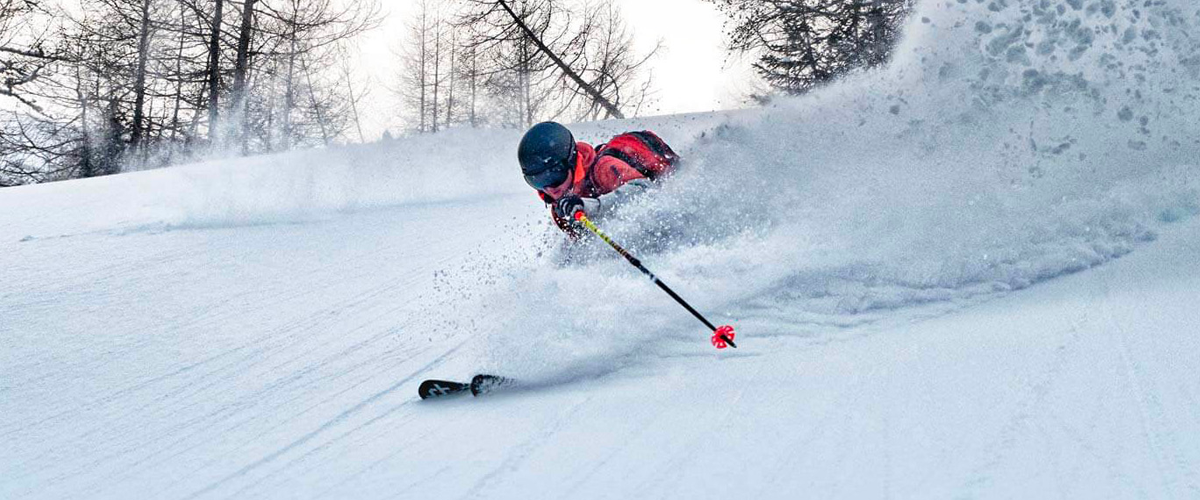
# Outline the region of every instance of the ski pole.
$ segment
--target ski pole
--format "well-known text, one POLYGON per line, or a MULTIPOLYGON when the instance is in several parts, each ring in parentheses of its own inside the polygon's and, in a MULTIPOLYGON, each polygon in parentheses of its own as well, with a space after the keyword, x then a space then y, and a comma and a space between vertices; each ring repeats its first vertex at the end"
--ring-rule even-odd
POLYGON ((711 342, 718 349, 723 349, 727 346, 738 348, 734 342, 735 332, 731 325, 716 327, 704 317, 649 270, 635 257, 614 241, 587 218, 581 209, 574 214, 574 219, 582 224, 590 231, 602 239, 640 271, 648 277, 658 286, 699 320, 708 328, 713 331, 711 342))

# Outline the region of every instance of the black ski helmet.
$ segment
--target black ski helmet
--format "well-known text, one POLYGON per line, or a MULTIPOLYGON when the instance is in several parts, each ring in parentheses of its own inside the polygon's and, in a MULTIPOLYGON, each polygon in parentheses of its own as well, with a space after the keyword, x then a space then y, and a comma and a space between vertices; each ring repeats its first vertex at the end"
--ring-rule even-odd
POLYGON ((526 183, 540 191, 563 183, 576 165, 576 143, 570 131, 562 125, 554 122, 542 122, 529 129, 521 140, 518 150, 518 157, 526 183))

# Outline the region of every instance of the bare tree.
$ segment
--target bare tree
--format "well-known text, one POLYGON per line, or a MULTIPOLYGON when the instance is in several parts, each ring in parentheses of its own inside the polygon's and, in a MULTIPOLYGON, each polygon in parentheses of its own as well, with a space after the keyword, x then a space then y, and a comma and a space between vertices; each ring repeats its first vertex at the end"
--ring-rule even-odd
POLYGON ((469 55, 471 83, 481 76, 487 92, 501 101, 515 104, 514 119, 505 120, 513 126, 528 126, 537 121, 558 118, 564 115, 577 119, 623 118, 628 111, 638 112, 649 94, 650 81, 640 71, 657 49, 639 57, 633 49, 632 36, 614 4, 608 0, 589 5, 567 0, 468 0, 468 6, 455 25, 469 32, 463 47, 469 55))
MULTIPOLYGON (((9 112, 0 125, 0 182, 9 185, 109 174, 118 171, 118 158, 124 153, 119 131, 101 133, 112 129, 111 117, 117 113, 112 82, 95 73, 95 69, 112 67, 116 46, 107 43, 104 35, 93 32, 78 32, 61 40, 56 66, 70 66, 73 71, 65 74, 60 73, 61 78, 42 78, 27 90, 45 105, 45 110, 34 113, 9 112)), ((128 78, 131 74, 121 73, 122 78, 128 78)))
POLYGON ((643 67, 661 50, 661 42, 644 55, 636 54, 633 47, 633 37, 622 16, 620 9, 610 0, 605 0, 596 4, 587 16, 586 61, 581 66, 581 75, 595 92, 603 97, 605 101, 589 100, 578 119, 587 120, 619 118, 605 102, 611 103, 614 108, 631 110, 634 115, 638 114, 649 98, 651 78, 643 75, 643 67))
POLYGON ((351 118, 357 133, 359 143, 365 143, 365 137, 363 133, 361 119, 359 113, 359 103, 369 95, 369 89, 355 84, 355 73, 351 63, 350 51, 343 45, 339 45, 337 52, 339 74, 340 78, 345 85, 347 102, 350 106, 351 118))
POLYGON ((435 60, 439 55, 437 38, 440 34, 441 17, 434 7, 426 0, 421 0, 414 15, 407 24, 405 36, 396 52, 401 61, 402 68, 398 80, 398 86, 393 90, 401 100, 402 111, 414 132, 421 133, 436 131, 438 118, 436 111, 438 64, 435 60))
POLYGON ((340 45, 378 22, 378 0, 83 0, 79 10, 52 9, 35 0, 0 0, 0 99, 13 99, 17 107, 0 115, 0 184, 7 185, 116 173, 124 169, 163 165, 199 154, 211 154, 221 143, 238 145, 242 154, 295 147, 333 144, 357 128, 359 101, 366 92, 353 86, 340 45))
POLYGON ((277 79, 282 88, 282 108, 278 110, 283 149, 291 149, 294 144, 314 145, 327 143, 346 129, 348 105, 323 100, 337 100, 344 94, 327 91, 333 86, 321 79, 314 79, 312 67, 333 68, 337 44, 377 25, 378 21, 378 4, 369 0, 343 0, 336 3, 330 0, 282 0, 277 4, 264 0, 262 15, 266 20, 262 30, 274 38, 269 54, 278 59, 282 67, 277 79), (313 86, 316 82, 323 85, 324 99, 319 101, 313 98, 317 91, 313 86), (308 92, 307 105, 297 97, 308 92), (314 143, 319 134, 321 142, 314 143))
POLYGON ((759 56, 755 69, 775 89, 792 94, 803 93, 855 69, 880 65, 887 60, 900 34, 900 26, 912 8, 913 0, 710 0, 730 16, 734 27, 730 34, 730 45, 733 50, 758 52, 759 56))
POLYGON ((251 56, 250 52, 252 39, 254 35, 254 23, 256 0, 245 0, 242 10, 241 21, 238 37, 232 94, 232 111, 239 121, 238 135, 242 155, 249 154, 249 146, 246 131, 247 124, 246 117, 246 103, 248 91, 248 74, 251 56))
POLYGON ((505 0, 494 0, 509 16, 513 22, 528 39, 532 43, 547 57, 552 60, 562 73, 569 78, 583 91, 592 98, 594 102, 603 107, 612 116, 618 118, 624 118, 623 114, 618 107, 607 99, 568 65, 560 56, 545 43, 540 35, 533 31, 522 16, 517 14, 508 4, 505 0))
POLYGON ((138 25, 137 62, 133 77, 134 81, 133 88, 135 98, 130 145, 135 149, 141 147, 145 131, 146 81, 147 77, 146 73, 148 60, 150 56, 151 16, 151 0, 138 0, 140 8, 136 20, 138 25))
POLYGON ((478 127, 480 123, 478 116, 479 92, 479 83, 482 75, 479 66, 479 56, 477 47, 473 45, 461 46, 456 57, 461 60, 459 82, 465 82, 468 96, 467 113, 467 121, 471 127, 478 127))
POLYGON ((48 46, 47 31, 39 28, 33 20, 44 13, 38 2, 31 0, 0 0, 0 97, 10 98, 35 111, 42 112, 42 107, 34 99, 20 90, 36 81, 47 67, 59 59, 53 48, 48 46))
POLYGON ((445 117, 445 128, 450 128, 454 121, 456 78, 458 74, 457 65, 459 58, 457 54, 458 48, 458 40, 457 31, 452 28, 448 30, 447 38, 448 37, 447 57, 450 67, 447 74, 448 82, 446 86, 448 94, 445 117))
POLYGON ((561 0, 516 0, 511 6, 492 0, 469 0, 469 6, 455 24, 467 31, 466 45, 476 50, 482 57, 484 83, 489 93, 509 117, 503 120, 512 126, 525 127, 540 119, 554 119, 561 115, 569 105, 563 105, 564 97, 572 94, 563 84, 570 79, 556 67, 556 61, 538 47, 554 47, 555 57, 566 65, 580 61, 584 57, 583 44, 584 33, 571 30, 571 13, 561 0))

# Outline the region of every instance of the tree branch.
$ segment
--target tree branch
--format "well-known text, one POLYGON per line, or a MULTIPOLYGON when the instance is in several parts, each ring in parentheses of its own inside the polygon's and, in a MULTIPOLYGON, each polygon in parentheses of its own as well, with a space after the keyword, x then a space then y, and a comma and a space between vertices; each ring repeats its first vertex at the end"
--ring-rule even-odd
POLYGON ((625 119, 624 115, 618 108, 578 75, 552 51, 548 48, 508 5, 504 0, 496 0, 501 7, 510 15, 515 23, 538 48, 542 52, 554 62, 572 81, 586 92, 596 102, 603 106, 610 115, 619 119, 625 119))

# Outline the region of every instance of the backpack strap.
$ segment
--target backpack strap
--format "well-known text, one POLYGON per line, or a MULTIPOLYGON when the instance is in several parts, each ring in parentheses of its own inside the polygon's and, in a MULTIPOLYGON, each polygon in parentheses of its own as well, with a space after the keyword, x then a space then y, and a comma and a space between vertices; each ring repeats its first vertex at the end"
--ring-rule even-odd
POLYGON ((647 131, 628 132, 637 138, 657 155, 667 159, 669 163, 674 164, 678 156, 665 142, 654 133, 647 131))
POLYGON ((631 166, 648 179, 654 180, 658 174, 647 168, 639 161, 619 149, 613 148, 603 147, 601 151, 597 156, 598 158, 602 156, 610 156, 619 160, 631 166))

